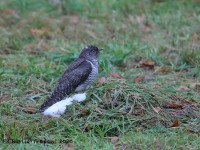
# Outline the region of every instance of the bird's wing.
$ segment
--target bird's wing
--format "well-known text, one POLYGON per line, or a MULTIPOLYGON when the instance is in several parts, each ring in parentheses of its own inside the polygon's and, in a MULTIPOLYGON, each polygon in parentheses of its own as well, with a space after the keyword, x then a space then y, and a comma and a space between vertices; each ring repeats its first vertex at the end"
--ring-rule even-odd
POLYGON ((81 58, 79 58, 76 60, 68 66, 68 67, 60 78, 58 82, 60 83, 63 82, 68 75, 68 73, 69 73, 78 67, 83 63, 85 62, 85 59, 81 58))
POLYGON ((70 71, 65 72, 61 77, 57 86, 50 97, 49 97, 47 101, 43 104, 42 105, 39 111, 40 112, 42 112, 47 108, 51 106, 57 102, 62 100, 65 96, 70 94, 71 93, 75 91, 76 87, 85 81, 88 77, 92 70, 92 67, 90 63, 86 61, 80 61, 82 62, 77 64, 75 68, 70 71))

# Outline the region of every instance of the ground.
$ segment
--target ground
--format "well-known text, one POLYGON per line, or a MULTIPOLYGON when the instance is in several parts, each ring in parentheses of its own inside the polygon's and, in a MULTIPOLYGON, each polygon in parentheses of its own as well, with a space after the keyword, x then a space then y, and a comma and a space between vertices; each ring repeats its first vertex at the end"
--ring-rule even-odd
POLYGON ((99 1, 91 0, 43 0, 39 1, 31 0, 0 0, 0 7, 0 118, 0 136, 2 140, 0 144, 3 149, 41 149, 45 144, 45 149, 150 149, 200 149, 199 141, 200 131, 200 14, 200 0, 181 0, 177 1, 171 0, 103 0, 99 1), (50 95, 60 76, 71 62, 77 57, 81 49, 88 44, 93 44, 104 49, 99 58, 99 75, 92 88, 87 91, 87 100, 80 103, 76 102, 67 108, 66 113, 59 118, 53 118, 39 114, 32 114, 46 99, 50 95))

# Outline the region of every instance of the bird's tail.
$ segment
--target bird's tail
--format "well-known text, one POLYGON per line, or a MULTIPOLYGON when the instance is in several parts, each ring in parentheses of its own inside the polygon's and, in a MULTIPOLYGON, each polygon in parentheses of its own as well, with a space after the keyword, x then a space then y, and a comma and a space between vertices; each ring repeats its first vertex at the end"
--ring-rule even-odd
POLYGON ((45 111, 46 109, 59 101, 60 101, 65 98, 65 96, 70 94, 70 93, 74 91, 72 87, 71 89, 69 86, 66 85, 70 85, 66 82, 65 84, 59 84, 49 98, 42 104, 40 108, 37 112, 40 113, 45 111))

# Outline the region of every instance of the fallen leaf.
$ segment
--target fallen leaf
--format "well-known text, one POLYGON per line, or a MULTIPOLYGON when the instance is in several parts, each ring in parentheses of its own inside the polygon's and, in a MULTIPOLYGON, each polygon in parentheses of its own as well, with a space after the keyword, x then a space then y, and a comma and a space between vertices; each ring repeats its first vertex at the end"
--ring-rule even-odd
POLYGON ((174 120, 172 124, 169 126, 170 128, 174 127, 178 127, 179 125, 179 120, 177 119, 175 120, 174 120))
POLYGON ((28 31, 33 35, 42 35, 48 31, 45 29, 39 29, 33 28, 28 31))
POLYGON ((174 88, 178 91, 184 91, 191 90, 186 86, 179 86, 178 88, 174 88))
POLYGON ((31 107, 27 108, 21 103, 17 104, 20 106, 18 108, 26 113, 33 114, 35 114, 37 112, 36 109, 31 107))
POLYGON ((139 63, 142 65, 147 66, 145 65, 150 66, 154 66, 155 64, 156 63, 150 60, 141 60, 139 63))
POLYGON ((114 72, 110 75, 114 78, 122 78, 122 76, 115 72, 114 72))
POLYGON ((87 114, 85 115, 88 115, 90 114, 89 110, 84 109, 80 112, 87 114))
POLYGON ((8 8, 3 11, 3 12, 7 14, 16 14, 16 11, 13 9, 8 8))
POLYGON ((106 78, 104 77, 100 77, 98 81, 99 84, 102 84, 106 82, 106 78))
POLYGON ((134 80, 137 82, 141 82, 146 78, 144 77, 136 77, 134 80))
POLYGON ((154 77, 147 75, 146 75, 142 77, 136 77, 134 80, 137 82, 141 82, 145 80, 154 80, 154 77))
POLYGON ((21 108, 22 111, 26 113, 33 114, 35 114, 37 112, 35 108, 21 108))
POLYGON ((170 68, 165 66, 159 67, 161 66, 156 66, 155 68, 155 72, 159 72, 157 71, 162 72, 166 72, 164 73, 170 72, 170 68))
POLYGON ((147 67, 151 69, 154 68, 155 62, 151 61, 152 60, 148 60, 144 59, 146 60, 142 60, 139 62, 139 66, 142 67, 147 67))
POLYGON ((178 104, 170 102, 164 102, 162 105, 162 107, 166 108, 175 109, 182 109, 183 107, 183 105, 182 104, 178 104))
POLYGON ((160 107, 156 107, 154 108, 153 106, 153 110, 157 113, 159 113, 162 109, 160 107))

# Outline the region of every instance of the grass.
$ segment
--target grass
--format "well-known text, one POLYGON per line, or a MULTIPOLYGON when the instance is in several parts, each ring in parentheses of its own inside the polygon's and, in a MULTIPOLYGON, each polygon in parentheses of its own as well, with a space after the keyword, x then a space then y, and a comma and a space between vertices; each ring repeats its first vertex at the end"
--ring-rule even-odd
POLYGON ((95 1, 91 0, 83 1, 61 0, 57 5, 44 0, 37 2, 33 0, 1 0, 0 5, 0 107, 0 136, 2 149, 65 149, 69 148, 80 149, 199 149, 200 119, 200 96, 199 92, 200 70, 200 53, 199 0, 186 1, 158 0, 136 1, 129 0, 123 1, 109 0, 95 1), (66 113, 60 118, 51 118, 37 114, 28 114, 22 111, 22 107, 37 108, 46 100, 55 86, 59 77, 67 67, 78 55, 82 46, 91 43, 104 48, 99 59, 100 66, 98 79, 88 92, 87 99, 84 103, 75 103, 67 108, 66 113), (177 118, 181 124, 175 128, 170 127, 177 118), (170 103, 179 108, 173 109, 165 106, 170 103), (106 81, 102 83, 97 82, 100 77, 105 77, 106 81), (120 74, 122 78, 117 78, 111 74, 115 72, 120 74), (155 112, 160 108, 159 113, 155 112))

